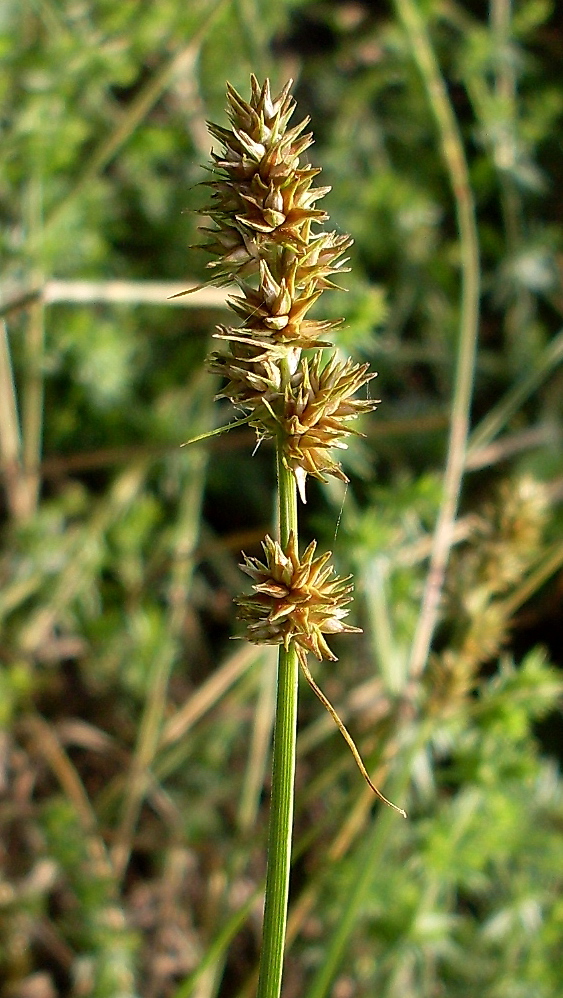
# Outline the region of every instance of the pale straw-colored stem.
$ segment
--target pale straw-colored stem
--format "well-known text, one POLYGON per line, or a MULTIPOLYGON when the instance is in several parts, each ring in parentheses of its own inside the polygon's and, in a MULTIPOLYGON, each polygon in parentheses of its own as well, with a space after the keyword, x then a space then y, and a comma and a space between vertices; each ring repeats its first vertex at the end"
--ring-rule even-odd
POLYGON ((425 667, 437 623, 446 570, 453 541, 465 462, 470 410, 473 387, 479 314, 480 280, 478 242, 474 203, 463 145, 458 126, 429 36, 424 16, 419 5, 412 0, 395 0, 396 11, 407 36, 413 57, 418 67, 438 129, 443 157, 455 201, 459 238, 461 269, 461 292, 459 336, 446 465, 443 481, 443 494, 434 534, 429 568, 418 622, 412 646, 409 668, 411 678, 416 679, 425 667))

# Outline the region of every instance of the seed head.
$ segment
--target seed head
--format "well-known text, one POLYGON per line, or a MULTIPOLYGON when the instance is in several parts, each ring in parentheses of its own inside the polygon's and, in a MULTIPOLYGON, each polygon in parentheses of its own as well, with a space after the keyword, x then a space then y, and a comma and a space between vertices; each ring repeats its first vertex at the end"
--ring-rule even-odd
POLYGON ((268 535, 262 543, 266 562, 244 556, 245 560, 240 568, 254 580, 254 594, 238 598, 236 602, 239 608, 237 616, 247 624, 247 639, 256 643, 283 644, 287 651, 294 642, 300 661, 306 664, 307 652, 311 651, 318 659, 337 660, 324 639, 325 634, 356 632, 360 630, 342 622, 349 612, 344 608, 353 598, 349 595, 353 587, 347 578, 332 577, 335 569, 327 564, 331 556, 331 551, 315 558, 316 542, 310 544, 299 560, 294 536, 291 532, 286 551, 268 535))
MULTIPOLYGON (((322 337, 340 323, 308 317, 324 289, 338 287, 331 278, 347 271, 345 253, 353 241, 348 235, 331 232, 312 233, 312 224, 326 221, 329 216, 315 205, 330 189, 312 185, 320 170, 300 160, 314 139, 304 131, 309 119, 288 130, 295 103, 289 92, 291 80, 274 99, 267 79, 261 88, 255 76, 251 77, 251 100, 245 101, 229 84, 226 88, 231 129, 210 123, 209 130, 222 146, 220 153, 213 153, 214 177, 207 185, 211 190, 211 203, 201 211, 210 217, 215 228, 204 228, 216 285, 237 284, 239 293, 227 299, 229 307, 242 321, 240 326, 220 325, 215 336, 224 342, 224 352, 213 351, 207 365, 227 382, 220 394, 250 413, 242 419, 256 430, 258 438, 275 437, 278 457, 294 477, 304 503, 307 474, 324 481, 326 473, 348 481, 340 465, 330 455, 331 448, 346 449, 345 438, 354 433, 347 421, 375 407, 376 401, 352 398, 356 391, 376 376, 364 365, 338 360, 335 354, 324 364, 321 349, 332 345, 322 337), (303 350, 316 350, 313 360, 302 356, 303 350)), ((262 545, 265 561, 244 555, 243 571, 253 579, 252 594, 237 598, 238 618, 246 624, 246 638, 253 642, 294 647, 305 677, 342 732, 366 781, 380 799, 390 804, 372 782, 354 742, 333 706, 317 685, 307 666, 307 653, 336 662, 324 635, 360 630, 345 623, 352 592, 351 577, 339 578, 329 564, 330 552, 315 558, 316 541, 311 542, 300 560, 293 530, 285 547, 267 535, 262 545)), ((280 509, 285 508, 280 486, 280 509)))

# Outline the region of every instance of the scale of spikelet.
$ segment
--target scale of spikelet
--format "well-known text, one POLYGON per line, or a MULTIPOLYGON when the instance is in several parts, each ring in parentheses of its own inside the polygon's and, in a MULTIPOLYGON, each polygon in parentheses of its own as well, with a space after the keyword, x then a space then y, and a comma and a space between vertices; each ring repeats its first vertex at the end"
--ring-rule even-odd
POLYGON ((253 594, 236 599, 239 608, 238 617, 247 624, 246 638, 255 643, 281 644, 288 650, 293 641, 301 663, 306 665, 307 652, 311 651, 318 659, 337 660, 325 641, 324 635, 347 632, 357 632, 358 628, 342 623, 348 612, 345 608, 351 600, 349 578, 332 577, 335 569, 327 565, 331 551, 315 558, 316 542, 310 543, 300 560, 298 555, 294 536, 291 532, 286 551, 268 535, 262 543, 265 557, 265 562, 245 556, 241 569, 253 579, 253 594))

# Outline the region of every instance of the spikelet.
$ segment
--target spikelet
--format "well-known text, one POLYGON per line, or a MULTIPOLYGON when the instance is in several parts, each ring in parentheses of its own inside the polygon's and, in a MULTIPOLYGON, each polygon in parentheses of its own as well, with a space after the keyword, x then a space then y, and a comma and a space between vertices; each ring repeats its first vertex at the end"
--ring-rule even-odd
POLYGON ((297 388, 291 384, 286 390, 282 430, 283 461, 295 476, 302 501, 306 502, 305 485, 307 474, 324 482, 326 473, 347 482, 347 478, 340 464, 331 457, 329 451, 335 448, 342 450, 347 448, 344 438, 352 434, 362 435, 347 425, 348 421, 376 407, 377 401, 351 398, 357 390, 376 376, 368 371, 368 365, 354 364, 352 360, 338 361, 335 353, 323 367, 320 353, 310 362, 303 358, 296 378, 297 388))
POLYGON ((349 611, 345 607, 352 601, 350 579, 334 576, 334 568, 327 564, 331 556, 331 551, 315 558, 316 542, 310 543, 300 560, 294 536, 291 532, 287 547, 284 551, 279 543, 268 536, 262 542, 265 558, 264 562, 245 556, 241 569, 254 580, 254 593, 237 599, 238 617, 246 623, 246 637, 254 643, 283 644, 287 651, 293 641, 301 664, 306 663, 307 651, 312 652, 318 659, 337 660, 326 642, 324 635, 347 632, 358 632, 358 629, 343 622, 349 611))

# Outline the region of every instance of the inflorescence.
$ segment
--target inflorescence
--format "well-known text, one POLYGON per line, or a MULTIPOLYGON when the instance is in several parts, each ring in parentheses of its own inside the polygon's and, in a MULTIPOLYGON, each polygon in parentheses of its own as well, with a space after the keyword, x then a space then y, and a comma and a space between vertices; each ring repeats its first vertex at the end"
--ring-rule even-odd
MULTIPOLYGON (((274 438, 285 467, 294 476, 300 496, 305 503, 307 475, 325 482, 328 474, 346 482, 348 478, 332 452, 347 448, 346 437, 357 433, 348 422, 375 407, 376 401, 354 398, 355 393, 374 377, 366 365, 340 360, 334 350, 327 359, 323 351, 332 345, 327 337, 338 322, 310 318, 310 312, 325 289, 337 287, 332 279, 348 271, 346 253, 353 239, 336 231, 313 232, 312 225, 326 222, 329 216, 315 205, 330 188, 313 186, 320 169, 301 161, 314 139, 306 130, 308 117, 292 128, 287 127, 296 105, 289 93, 291 80, 274 99, 267 79, 262 87, 252 75, 250 101, 246 101, 227 84, 229 129, 211 123, 208 130, 223 148, 212 155, 214 164, 210 203, 201 210, 214 224, 203 229, 215 284, 236 284, 240 292, 227 300, 241 325, 221 325, 216 335, 224 345, 208 357, 208 367, 226 380, 220 394, 242 410, 259 439, 274 438)), ((352 587, 326 566, 330 554, 313 559, 315 544, 310 545, 300 561, 293 536, 285 550, 269 537, 264 541, 265 563, 247 557, 241 568, 254 579, 254 594, 238 599, 239 618, 247 623, 246 637, 252 641, 289 645, 293 640, 302 664, 307 653, 334 660, 323 634, 357 630, 342 623, 352 587)))
MULTIPOLYGON (((322 351, 333 346, 326 336, 340 323, 308 316, 324 290, 337 287, 332 279, 345 272, 351 237, 334 231, 314 232, 311 225, 327 222, 328 214, 314 205, 330 190, 312 184, 320 169, 300 160, 313 141, 311 133, 304 133, 308 118, 289 130, 288 124, 295 107, 288 82, 277 97, 272 98, 268 79, 261 87, 253 75, 249 103, 227 84, 229 129, 209 123, 210 132, 222 146, 220 154, 212 153, 215 177, 206 184, 212 191, 210 203, 201 211, 215 226, 202 228, 209 238, 203 247, 210 255, 215 285, 236 284, 240 293, 227 298, 229 306, 241 321, 240 326, 221 325, 216 335, 224 346, 210 355, 207 366, 227 382, 220 393, 245 413, 244 420, 255 429, 258 439, 275 438, 278 457, 305 503, 307 475, 325 482, 327 474, 348 482, 342 467, 330 452, 347 448, 346 438, 356 432, 348 422, 376 407, 376 400, 354 398, 356 392, 374 378, 367 365, 339 359, 335 350, 326 359, 322 351)), ((372 782, 350 734, 308 670, 307 655, 311 651, 318 659, 337 660, 324 636, 359 630, 343 622, 351 599, 350 577, 340 579, 329 564, 331 552, 315 557, 316 542, 311 542, 300 559, 295 535, 291 530, 285 547, 268 536, 263 543, 265 561, 245 556, 241 569, 253 579, 253 593, 237 598, 238 618, 246 624, 245 638, 256 643, 276 644, 295 651, 305 677, 334 720, 348 744, 363 776, 379 798, 404 815, 404 811, 386 799, 372 782)))

